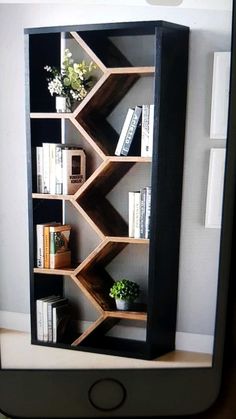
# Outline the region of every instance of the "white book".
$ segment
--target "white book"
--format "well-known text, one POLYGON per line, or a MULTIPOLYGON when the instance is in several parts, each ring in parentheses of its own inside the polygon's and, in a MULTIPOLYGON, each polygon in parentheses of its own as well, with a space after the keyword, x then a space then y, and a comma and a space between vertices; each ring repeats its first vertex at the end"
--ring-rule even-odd
POLYGON ((140 191, 136 191, 134 197, 134 238, 140 238, 140 191))
POLYGON ((55 170, 56 166, 56 148, 57 144, 51 143, 49 143, 49 186, 50 184, 49 189, 50 194, 56 194, 56 174, 55 170))
POLYGON ((50 193, 50 144, 48 143, 43 143, 43 193, 50 193))
POLYGON ((48 319, 48 303, 52 301, 54 301, 57 296, 53 295, 55 296, 51 296, 44 300, 42 305, 43 315, 43 340, 44 342, 48 342, 49 338, 49 334, 48 319))
POLYGON ((36 147, 36 161, 37 179, 37 193, 43 193, 43 147, 36 147))
POLYGON ((129 108, 121 131, 116 148, 115 153, 115 155, 119 156, 121 155, 121 151, 125 140, 126 134, 128 130, 130 123, 135 109, 129 108))
POLYGON ((36 246, 37 250, 36 259, 36 266, 39 268, 44 268, 44 227, 47 226, 54 225, 55 223, 55 221, 49 223, 37 224, 36 227, 36 246))
POLYGON ((152 104, 150 105, 149 118, 149 128, 148 145, 148 157, 152 157, 153 151, 153 144, 154 126, 154 104, 152 104))
POLYGON ((134 206, 135 198, 135 193, 134 191, 130 191, 128 194, 128 214, 129 218, 128 233, 129 237, 134 237, 134 214, 135 204, 134 206))
POLYGON ((142 105, 142 116, 141 137, 141 156, 144 157, 152 157, 153 147, 153 141, 154 119, 154 105, 152 104, 150 105, 142 105))
POLYGON ((59 145, 59 143, 56 147, 55 152, 55 193, 58 194, 63 194, 63 174, 62 155, 62 149, 63 145, 59 145))
POLYGON ((145 238, 145 234, 146 224, 145 222, 146 218, 146 204, 147 192, 147 188, 145 187, 141 189, 140 194, 140 238, 145 238))
POLYGON ((148 239, 150 238, 150 226, 151 208, 151 187, 146 187, 146 201, 145 218, 145 238, 148 239))
POLYGON ((50 297, 43 297, 45 298, 37 299, 36 302, 36 315, 37 333, 37 340, 42 341, 44 340, 44 336, 43 335, 44 331, 43 324, 43 302, 47 300, 50 297))
POLYGON ((145 104, 143 105, 142 106, 142 116, 141 135, 141 156, 144 157, 148 157, 148 151, 149 131, 149 121, 150 105, 145 104))
POLYGON ((48 316, 47 320, 48 328, 48 342, 52 342, 52 307, 59 302, 64 301, 65 303, 65 298, 62 299, 59 295, 54 298, 53 298, 49 301, 47 303, 48 316))

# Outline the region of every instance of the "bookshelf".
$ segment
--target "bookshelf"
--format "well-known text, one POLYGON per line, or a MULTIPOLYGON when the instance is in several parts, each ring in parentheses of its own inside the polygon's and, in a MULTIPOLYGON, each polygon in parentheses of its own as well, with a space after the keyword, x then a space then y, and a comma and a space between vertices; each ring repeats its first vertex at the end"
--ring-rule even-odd
MULTIPOLYGON (((73 27, 37 28, 25 30, 28 86, 27 90, 28 98, 27 114, 28 138, 29 228, 31 317, 32 344, 62 347, 85 351, 148 359, 162 355, 173 350, 175 345, 175 338, 181 205, 187 83, 189 29, 183 26, 161 21, 102 24, 73 27), (43 142, 62 142, 62 127, 68 124, 75 134, 75 140, 85 146, 89 168, 85 182, 74 195, 63 195, 41 194, 36 192, 35 159, 35 148, 43 142), (96 236, 93 248, 73 261, 73 267, 58 269, 47 269, 35 268, 35 225, 53 219, 62 223, 65 219, 68 207, 74 211, 74 219, 83 220, 92 236, 96 236), (56 113, 54 101, 47 90, 46 77, 43 69, 46 64, 60 66, 60 59, 62 34, 73 48, 81 51, 98 66, 96 82, 82 102, 70 113, 56 113), (74 284, 97 313, 97 317, 82 332, 71 327, 63 342, 53 343, 37 342, 35 300, 52 294, 65 296, 65 278, 74 284), (137 239, 129 237, 127 220, 107 197, 137 166, 148 167, 152 189, 150 239, 137 239), (127 99, 126 110, 130 105, 130 93, 134 105, 143 103, 147 98, 138 89, 143 86, 143 92, 151 91, 151 103, 155 103, 153 158, 135 155, 124 157, 114 155, 120 131, 112 121, 122 108, 125 115, 124 105, 127 99), (117 311, 113 300, 109 295, 109 289, 115 281, 110 266, 130 246, 140 252, 147 252, 147 277, 145 281, 146 302, 136 305, 137 311, 117 311), (110 336, 108 332, 124 320, 132 325, 138 322, 145 330, 146 340, 110 336), (132 60, 129 53, 139 45, 144 45, 147 39, 151 59, 141 56, 147 54, 144 47, 132 60)), ((78 246, 75 236, 71 244, 72 248, 78 246)), ((127 269, 127 277, 133 268, 133 261, 127 269)))

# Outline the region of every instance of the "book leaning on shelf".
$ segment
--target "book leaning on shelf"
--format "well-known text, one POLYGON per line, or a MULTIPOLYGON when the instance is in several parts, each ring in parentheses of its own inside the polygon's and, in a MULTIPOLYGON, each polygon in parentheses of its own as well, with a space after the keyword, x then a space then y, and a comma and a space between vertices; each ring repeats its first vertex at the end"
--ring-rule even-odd
POLYGON ((150 225, 151 203, 151 187, 145 187, 137 191, 130 191, 128 197, 128 202, 129 224, 129 237, 150 239, 150 225))
POLYGON ((143 107, 137 106, 134 108, 129 108, 123 125, 117 145, 115 152, 115 155, 120 156, 120 155, 124 156, 131 155, 140 155, 141 149, 141 143, 140 145, 141 137, 141 123, 140 125, 142 108, 143 107))
POLYGON ((141 156, 144 157, 152 157, 153 149, 153 142, 154 120, 154 104, 145 104, 143 105, 142 106, 142 113, 141 134, 141 156))
POLYGON ((85 181, 86 173, 86 156, 84 150, 77 146, 67 144, 49 143, 43 142, 41 148, 40 146, 36 147, 36 158, 37 180, 37 193, 58 194, 74 194, 85 181))

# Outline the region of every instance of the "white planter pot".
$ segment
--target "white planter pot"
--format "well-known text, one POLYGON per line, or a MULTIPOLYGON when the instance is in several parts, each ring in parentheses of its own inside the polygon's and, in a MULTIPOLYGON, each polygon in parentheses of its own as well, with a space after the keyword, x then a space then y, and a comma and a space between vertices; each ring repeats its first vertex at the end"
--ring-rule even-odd
POLYGON ((118 310, 129 310, 130 306, 130 303, 126 301, 122 300, 118 300, 117 298, 116 302, 116 306, 118 310))
POLYGON ((56 96, 56 103, 55 101, 56 110, 59 114, 60 113, 70 112, 70 108, 69 110, 66 97, 58 96, 56 96))

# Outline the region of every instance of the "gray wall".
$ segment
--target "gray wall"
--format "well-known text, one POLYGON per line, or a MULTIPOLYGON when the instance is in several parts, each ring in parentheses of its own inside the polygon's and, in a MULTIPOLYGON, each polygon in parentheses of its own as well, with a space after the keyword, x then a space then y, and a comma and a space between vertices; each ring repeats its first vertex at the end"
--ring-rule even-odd
POLYGON ((29 313, 29 281, 28 266, 26 161, 24 71, 24 42, 23 27, 64 25, 101 22, 163 19, 190 26, 191 30, 190 49, 189 78, 184 176, 183 203, 181 238, 179 299, 178 306, 178 331, 208 334, 213 334, 217 280, 218 256, 220 230, 204 229, 204 216, 207 184, 209 151, 211 147, 224 147, 224 140, 209 140, 210 105, 213 51, 227 51, 230 47, 230 28, 231 16, 229 12, 219 11, 199 11, 192 9, 143 6, 132 7, 106 6, 54 5, 24 5, 0 5, 0 16, 1 20, 0 31, 1 46, 0 63, 1 72, 0 95, 0 113, 1 117, 0 132, 0 188, 1 192, 0 211, 0 230, 1 234, 0 251, 1 280, 0 285, 0 310, 29 313))

